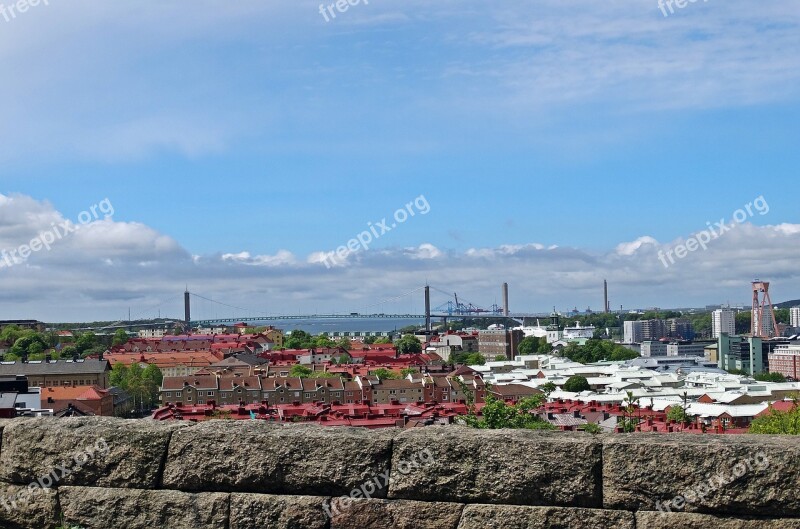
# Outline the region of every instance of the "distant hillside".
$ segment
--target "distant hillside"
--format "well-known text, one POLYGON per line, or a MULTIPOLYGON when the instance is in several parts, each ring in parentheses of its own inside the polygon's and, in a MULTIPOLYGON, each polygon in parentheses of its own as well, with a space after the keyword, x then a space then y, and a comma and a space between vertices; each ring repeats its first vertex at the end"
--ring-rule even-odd
POLYGON ((793 301, 788 301, 780 303, 775 305, 775 308, 789 308, 796 307, 800 306, 800 300, 791 300, 793 301))

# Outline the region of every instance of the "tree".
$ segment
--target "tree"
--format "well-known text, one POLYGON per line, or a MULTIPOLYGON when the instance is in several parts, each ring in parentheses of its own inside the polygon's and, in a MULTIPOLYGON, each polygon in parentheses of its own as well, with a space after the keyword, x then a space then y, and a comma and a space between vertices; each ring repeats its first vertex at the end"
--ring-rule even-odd
POLYGON ((494 357, 494 361, 499 362, 507 361, 508 360, 506 356, 504 355, 497 355, 494 357))
POLYGON ((418 372, 419 371, 415 368, 408 367, 410 368, 405 368, 401 370, 401 378, 405 378, 418 372))
POLYGON ((314 372, 307 378, 320 379, 326 379, 341 378, 340 374, 324 371, 322 372, 314 372))
POLYGON ((82 355, 89 350, 94 348, 98 346, 98 341, 97 336, 91 332, 87 332, 80 335, 75 342, 75 346, 78 351, 78 353, 82 355))
POLYGON ((578 375, 574 375, 567 380, 563 386, 564 391, 579 393, 580 392, 589 390, 590 386, 588 381, 585 377, 578 375))
POLYGON ((639 357, 639 353, 612 342, 593 338, 586 341, 585 345, 581 346, 576 343, 571 343, 563 349, 562 355, 573 361, 585 364, 594 363, 604 361, 623 361, 633 359, 639 357))
POLYGON ((127 343, 129 339, 128 333, 123 329, 118 329, 115 333, 112 340, 112 346, 119 346, 123 345, 127 343))
POLYGON ((468 427, 483 429, 522 429, 549 430, 556 429, 553 425, 537 416, 534 412, 543 405, 543 395, 535 395, 522 399, 516 404, 510 404, 498 399, 487 393, 484 406, 481 411, 481 417, 476 416, 472 408, 467 416, 461 418, 468 427))
POLYGON ((378 345, 379 343, 380 345, 387 344, 391 344, 393 343, 391 339, 387 337, 381 337, 383 338, 379 338, 374 341, 374 344, 378 345))
POLYGON ((385 368, 378 368, 371 373, 375 376, 381 381, 386 380, 392 380, 401 379, 400 375, 392 371, 385 368))
POLYGON ((313 372, 311 368, 298 364, 292 366, 289 372, 289 377, 300 378, 309 378, 313 372))
POLYGON ((350 363, 350 357, 347 355, 343 354, 339 356, 337 363, 340 365, 346 365, 350 363))
POLYGON ((293 330, 285 341, 284 344, 285 348, 290 349, 303 349, 310 348, 312 337, 309 333, 301 330, 293 330))
POLYGON ((788 411, 775 410, 772 404, 769 408, 770 414, 756 418, 751 424, 749 432, 753 434, 771 434, 800 435, 800 408, 798 405, 798 398, 796 395, 792 397, 793 407, 788 411))
POLYGON ((549 399, 550 394, 555 391, 556 391, 557 387, 553 382, 548 382, 546 383, 540 387, 541 390, 544 394, 546 399, 549 399))
POLYGON ((639 398, 634 398, 632 391, 627 391, 626 396, 623 400, 624 407, 623 412, 623 416, 619 418, 623 428, 623 432, 628 433, 634 432, 639 421, 633 416, 638 407, 639 398))
POLYGON ((763 372, 765 373, 760 373, 755 375, 754 379, 758 381, 771 382, 786 382, 786 377, 780 373, 769 373, 763 372))
POLYGON ((681 423, 687 424, 692 421, 689 416, 686 412, 685 408, 679 405, 675 405, 670 407, 667 415, 667 419, 675 421, 681 423))
POLYGON ((412 335, 404 335, 395 345, 399 354, 402 355, 413 354, 417 354, 421 353, 422 349, 422 345, 419 339, 412 335))
POLYGON ((350 339, 346 337, 343 337, 335 343, 335 346, 343 349, 348 351, 352 349, 352 344, 350 339))
POLYGON ((594 435, 601 433, 602 433, 602 428, 599 424, 593 423, 587 423, 582 428, 584 432, 594 435))

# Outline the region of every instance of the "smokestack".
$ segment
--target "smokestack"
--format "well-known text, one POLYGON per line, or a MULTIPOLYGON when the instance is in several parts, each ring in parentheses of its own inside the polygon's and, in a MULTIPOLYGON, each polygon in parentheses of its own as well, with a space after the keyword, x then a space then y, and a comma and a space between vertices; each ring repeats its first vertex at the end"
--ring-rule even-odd
POLYGON ((609 314, 610 310, 610 309, 608 297, 608 285, 607 280, 604 280, 604 312, 609 314))
POLYGON ((430 287, 426 285, 425 290, 425 307, 426 329, 426 335, 430 336, 431 332, 431 321, 430 298, 430 287))
POLYGON ((509 300, 508 283, 504 283, 502 288, 503 292, 503 312, 504 316, 509 316, 509 300))
POLYGON ((191 331, 190 327, 191 317, 190 297, 190 293, 187 288, 184 295, 185 309, 185 331, 188 335, 191 331))

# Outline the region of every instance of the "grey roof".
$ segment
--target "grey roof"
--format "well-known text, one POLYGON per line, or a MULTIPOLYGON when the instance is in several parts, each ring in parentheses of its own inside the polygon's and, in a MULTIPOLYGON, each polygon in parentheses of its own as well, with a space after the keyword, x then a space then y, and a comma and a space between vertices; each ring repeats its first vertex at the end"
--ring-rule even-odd
POLYGON ((16 405, 17 393, 0 393, 0 409, 14 409, 16 405))
POLYGON ((75 362, 71 360, 61 360, 48 362, 44 361, 34 361, 25 363, 19 362, 0 362, 0 376, 11 375, 41 376, 46 375, 101 374, 109 370, 109 364, 107 360, 90 359, 86 359, 75 362))

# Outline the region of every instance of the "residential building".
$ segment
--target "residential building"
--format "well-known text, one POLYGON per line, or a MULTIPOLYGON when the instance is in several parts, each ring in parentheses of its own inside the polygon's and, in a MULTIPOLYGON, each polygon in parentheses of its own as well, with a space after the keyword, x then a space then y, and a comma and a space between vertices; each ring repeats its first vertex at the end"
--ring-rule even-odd
POLYGON ((659 340, 668 336, 667 326, 665 320, 658 319, 642 320, 642 330, 643 340, 659 340))
POLYGON ((695 331, 692 322, 687 318, 674 318, 666 320, 668 337, 673 338, 677 338, 681 340, 690 341, 695 338, 695 331))
POLYGON ((643 322, 637 320, 635 321, 625 321, 623 324, 623 341, 627 344, 636 344, 644 342, 643 326, 643 322))
POLYGON ((496 330, 483 330, 479 331, 478 340, 478 346, 480 353, 490 360, 500 356, 510 359, 518 353, 518 347, 524 336, 522 330, 506 329, 500 329, 496 330))
POLYGON ((736 334, 735 319, 736 314, 734 310, 721 308, 712 312, 712 338, 719 338, 724 333, 732 336, 736 334))
POLYGON ((41 396, 44 407, 53 409, 56 415, 71 407, 78 410, 84 415, 105 416, 114 416, 114 396, 109 390, 91 386, 71 386, 49 387, 43 388, 41 396))
POLYGON ((800 328, 800 307, 794 307, 790 309, 790 323, 791 327, 796 328, 800 328))
POLYGON ((78 360, 61 360, 18 362, 0 362, 0 377, 21 375, 27 377, 28 385, 34 387, 77 386, 95 385, 106 390, 109 386, 110 365, 106 359, 80 359, 78 360))
POLYGON ((772 373, 779 373, 794 380, 800 380, 800 343, 791 343, 793 344, 779 345, 769 355, 769 371, 772 373))

